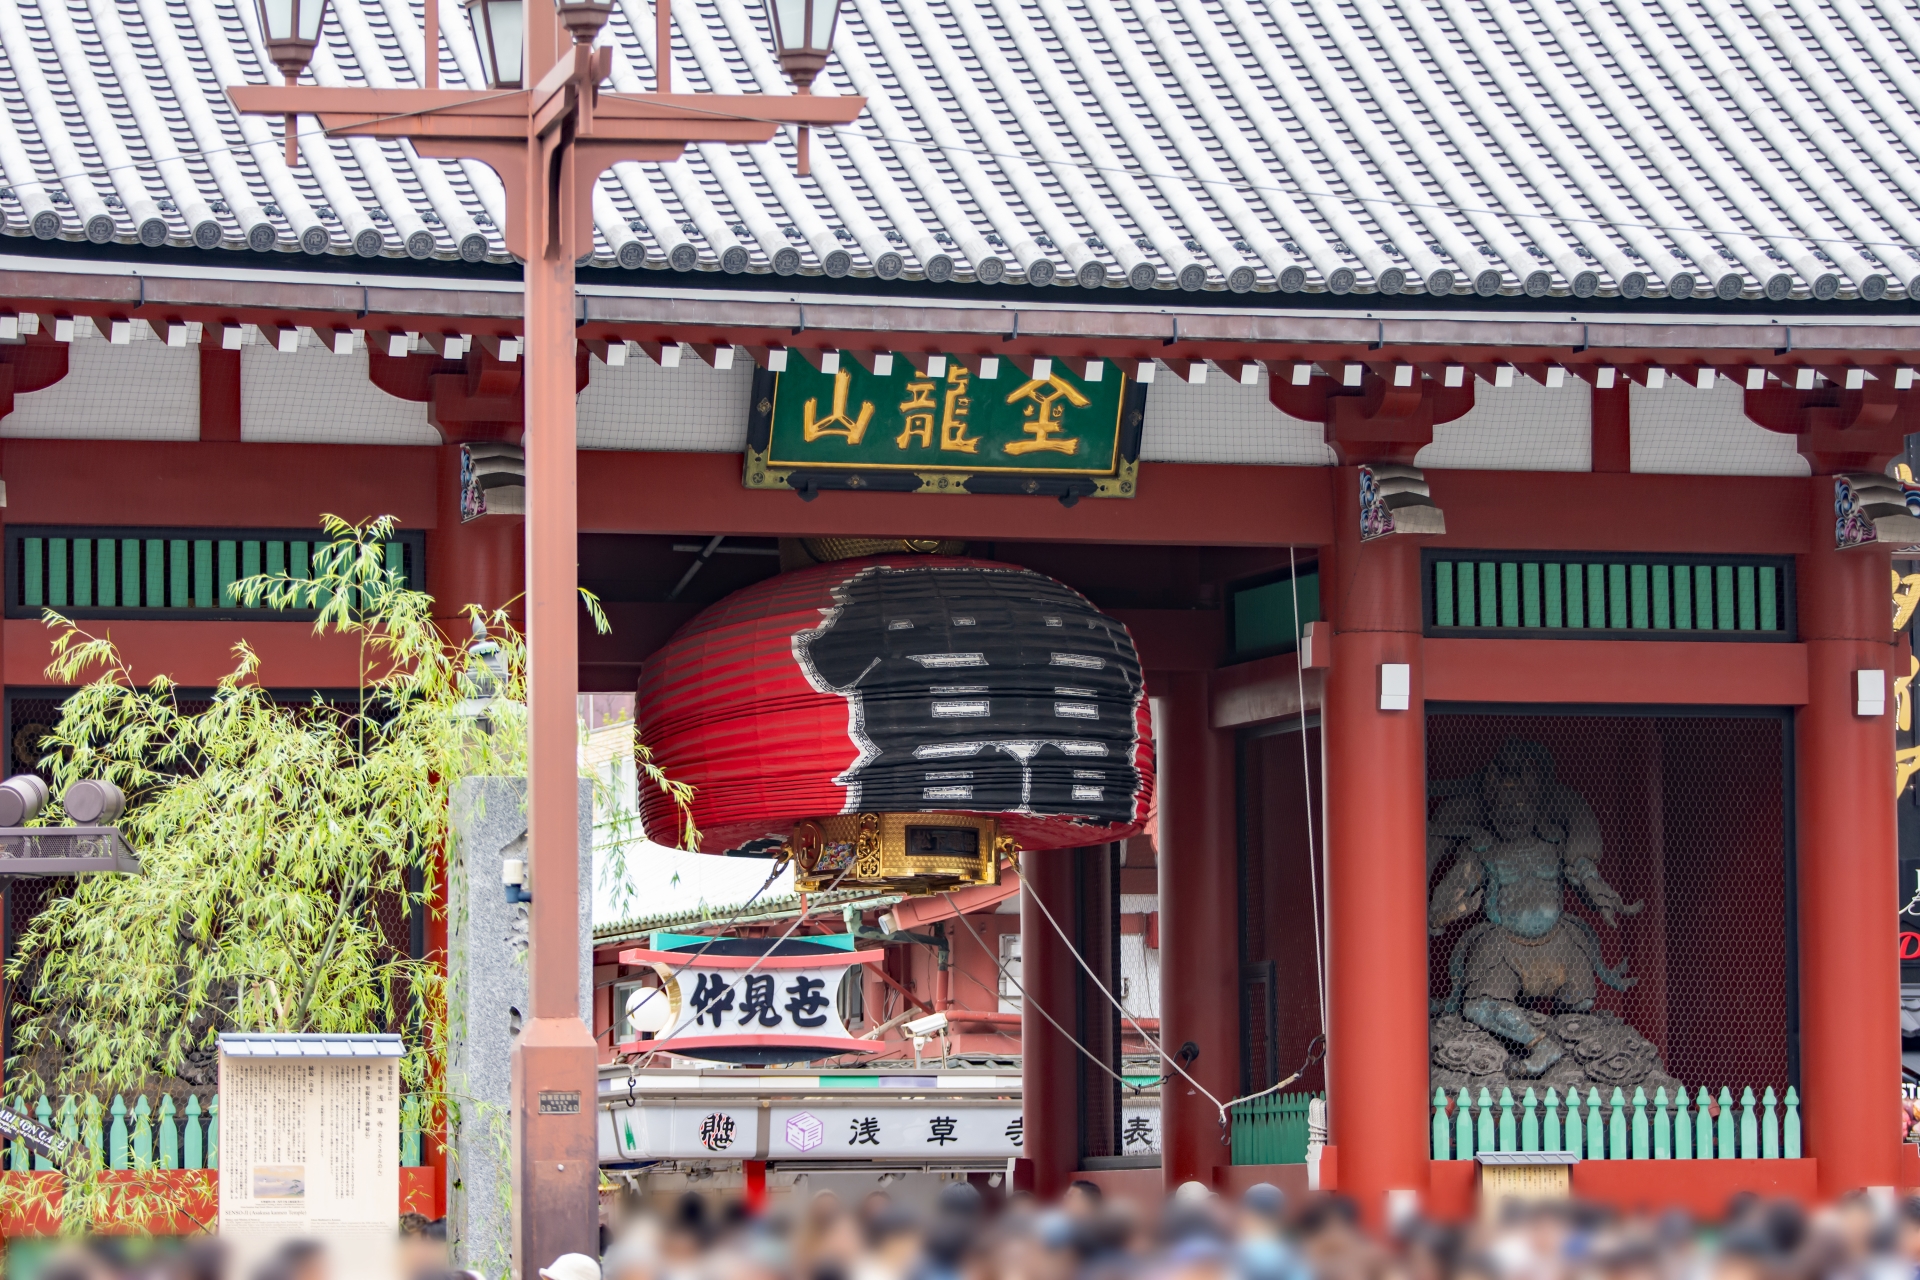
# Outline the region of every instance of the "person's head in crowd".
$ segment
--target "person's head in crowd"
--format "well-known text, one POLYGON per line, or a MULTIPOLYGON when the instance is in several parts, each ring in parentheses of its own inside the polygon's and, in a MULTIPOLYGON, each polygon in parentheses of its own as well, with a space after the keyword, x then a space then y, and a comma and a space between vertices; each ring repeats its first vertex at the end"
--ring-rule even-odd
POLYGON ((711 1241, 714 1223, 705 1199, 696 1192, 688 1191, 679 1196, 673 1203, 661 1226, 660 1255, 663 1265, 669 1272, 692 1266, 699 1261, 711 1241))
POLYGON ((1877 1205, 1865 1192, 1855 1191, 1843 1196, 1821 1217, 1825 1235, 1830 1234, 1835 1250, 1843 1256, 1846 1263, 1857 1267, 1874 1251, 1882 1217, 1877 1205))
POLYGON ((1422 1221, 1406 1233, 1404 1259, 1409 1280, 1447 1280, 1457 1271, 1465 1234, 1456 1225, 1422 1221))
MULTIPOLYGON (((325 1247, 317 1240, 295 1238, 281 1243, 267 1258, 257 1265, 254 1271, 255 1280, 327 1280, 328 1271, 325 1247)), ((570 1276, 559 1280, 573 1280, 570 1276)))
POLYGON ((1711 1274, 1714 1280, 1770 1280, 1776 1273, 1782 1258, 1773 1238, 1756 1222, 1749 1220, 1753 1206, 1743 1211, 1742 1218, 1732 1223, 1720 1236, 1713 1257, 1711 1274))
POLYGON ((1899 1207, 1896 1240, 1896 1246, 1900 1255, 1920 1269, 1920 1195, 1909 1195, 1902 1200, 1899 1207))
POLYGON ((417 1213, 401 1214, 396 1267, 400 1280, 407 1280, 446 1270, 449 1264, 444 1219, 437 1222, 417 1213))
POLYGON ((865 1194, 860 1200, 858 1214, 863 1226, 870 1228, 876 1220, 888 1214, 894 1207, 893 1197, 885 1189, 875 1189, 865 1194))
POLYGON ((1609 1242, 1592 1253, 1592 1269, 1603 1280, 1662 1280, 1662 1252, 1651 1239, 1629 1237, 1609 1242))
POLYGON ((896 1277, 905 1276, 913 1266, 921 1250, 921 1227, 918 1215, 888 1199, 875 1206, 875 1212, 866 1219, 867 1254, 872 1267, 881 1274, 896 1277))
POLYGON ((656 1220, 650 1215, 641 1215, 626 1223, 603 1258, 602 1269, 604 1280, 658 1280, 662 1273, 660 1253, 660 1234, 656 1220))
POLYGON ((935 1202, 936 1213, 941 1216, 955 1218, 968 1223, 973 1223, 985 1213, 985 1203, 980 1191, 967 1181, 950 1182, 940 1189, 935 1202))
POLYGON ((1091 1215, 1099 1210, 1104 1198, 1103 1191, 1097 1183, 1084 1179, 1076 1179, 1070 1183, 1062 1197, 1061 1207, 1067 1214, 1078 1217, 1091 1215))
POLYGON ((542 1280, 602 1280, 602 1268, 599 1260, 584 1254, 571 1252, 560 1255, 544 1267, 538 1268, 538 1273, 542 1280))
POLYGON ((100 1280, 102 1270, 97 1259, 87 1250, 73 1245, 61 1248, 45 1261, 38 1273, 40 1280, 100 1280))

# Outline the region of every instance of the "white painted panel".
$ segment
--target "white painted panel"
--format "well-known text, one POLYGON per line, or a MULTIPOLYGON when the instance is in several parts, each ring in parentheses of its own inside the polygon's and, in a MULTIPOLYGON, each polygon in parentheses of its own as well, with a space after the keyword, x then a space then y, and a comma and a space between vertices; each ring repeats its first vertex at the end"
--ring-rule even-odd
POLYGON ((591 361, 590 382, 578 401, 578 442, 581 449, 743 452, 754 365, 743 353, 732 370, 716 371, 688 352, 677 368, 665 369, 636 351, 624 367, 610 368, 596 358, 591 361))
POLYGON ((340 356, 305 334, 300 349, 284 353, 259 343, 241 348, 241 439, 249 443, 290 442, 383 445, 439 445, 442 438, 427 420, 427 404, 392 397, 369 381, 369 357, 362 343, 352 355, 340 356))
POLYGON ((1144 422, 1141 455, 1142 461, 1230 464, 1331 466, 1334 458, 1325 443, 1323 425, 1290 417, 1271 406, 1265 383, 1244 386, 1217 371, 1201 386, 1183 382, 1163 367, 1149 387, 1144 422))
POLYGON ((117 346, 98 336, 90 325, 82 325, 69 345, 69 371, 64 379, 42 390, 16 395, 14 411, 0 421, 0 436, 20 438, 63 438, 117 440, 197 440, 199 433, 199 392, 197 348, 170 348, 163 342, 148 340, 117 346))
POLYGON ((1519 375, 1510 387, 1500 388, 1478 381, 1474 408, 1461 418, 1434 426, 1434 441, 1419 452, 1415 464, 1423 468, 1535 471, 1587 471, 1591 469, 1591 397, 1586 383, 1569 378, 1561 388, 1548 388, 1519 375))
POLYGON ((1709 475, 1810 476, 1809 464, 1796 451, 1795 437, 1763 429, 1744 415, 1744 389, 1722 378, 1712 390, 1702 391, 1671 377, 1659 391, 1635 385, 1630 390, 1631 436, 1631 469, 1635 472, 1709 475))

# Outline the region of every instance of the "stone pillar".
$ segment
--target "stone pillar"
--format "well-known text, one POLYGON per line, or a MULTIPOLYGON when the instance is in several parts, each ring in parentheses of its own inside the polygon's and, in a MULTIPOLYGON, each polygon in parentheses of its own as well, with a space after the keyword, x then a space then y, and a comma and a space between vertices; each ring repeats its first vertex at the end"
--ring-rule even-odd
MULTIPOLYGON (((507 1208, 512 1173, 504 1156, 509 1129, 510 1053, 524 1020, 528 1017, 528 904, 508 905, 502 879, 502 861, 527 858, 526 784, 524 778, 466 778, 455 785, 451 816, 454 853, 449 866, 449 1033, 447 1077, 453 1112, 449 1120, 446 1200, 449 1243, 454 1265, 494 1276, 508 1273, 513 1227, 507 1208)), ((580 1010, 583 1020, 591 1016, 592 783, 582 779, 579 788, 579 932, 580 1010)))
POLYGON ((1334 630, 1332 666, 1326 677, 1322 734, 1325 787, 1329 1141, 1336 1148, 1338 1189, 1354 1198, 1370 1222, 1381 1222, 1388 1191, 1409 1191, 1424 1196, 1428 1185, 1428 999, 1425 842, 1426 810, 1419 541, 1399 534, 1360 543, 1359 478, 1354 467, 1333 471, 1336 543, 1321 554, 1321 601, 1334 630), (1388 663, 1410 666, 1411 694, 1407 710, 1381 710, 1381 668, 1388 663))
POLYGON ((1801 1083, 1807 1154, 1817 1159, 1820 1194, 1828 1198, 1862 1186, 1897 1186, 1900 1149, 1894 1114, 1901 1079, 1897 926, 1897 829, 1889 782, 1894 748, 1891 689, 1881 715, 1857 714, 1856 671, 1892 671, 1890 556, 1884 544, 1834 550, 1833 478, 1819 474, 1809 480, 1810 552, 1797 558, 1798 626, 1808 657, 1809 699, 1795 716, 1801 1083))
POLYGON ((1079 1164, 1079 1053, 1071 1041, 1053 1028, 1040 1009, 1071 1034, 1076 1024, 1077 962, 1035 902, 1039 897, 1062 926, 1071 930, 1074 913, 1074 874, 1076 855, 1074 850, 1040 850, 1021 854, 1021 1011, 1023 1158, 1031 1162, 1034 1192, 1045 1199, 1064 1192, 1079 1164))
POLYGON ((1161 1045, 1178 1059, 1189 1043, 1198 1052, 1180 1065, 1206 1092, 1176 1073, 1161 1085, 1161 1140, 1163 1181, 1168 1192, 1189 1179, 1212 1186, 1214 1167, 1231 1163, 1231 1151, 1215 1099, 1223 1103, 1239 1093, 1241 1073, 1234 737, 1211 727, 1208 676, 1202 672, 1178 672, 1151 683, 1159 703, 1158 873, 1161 932, 1161 1045))

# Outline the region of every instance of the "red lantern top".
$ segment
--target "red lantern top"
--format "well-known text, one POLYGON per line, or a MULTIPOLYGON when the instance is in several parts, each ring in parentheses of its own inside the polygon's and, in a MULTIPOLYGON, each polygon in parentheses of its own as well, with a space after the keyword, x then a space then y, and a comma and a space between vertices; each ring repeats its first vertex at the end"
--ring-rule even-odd
MULTIPOLYGON (((1127 629, 1066 585, 1022 567, 972 559, 892 554, 788 572, 738 592, 696 616, 646 664, 637 705, 641 739, 668 777, 694 787, 693 812, 704 852, 722 852, 763 840, 784 841, 796 822, 842 814, 952 812, 989 815, 1024 849, 1083 846, 1126 837, 1142 829, 1151 802, 1154 772, 1150 718, 1138 656, 1127 629)), ((656 790, 642 797, 645 827, 656 840, 674 841, 678 818, 670 801, 656 790)))

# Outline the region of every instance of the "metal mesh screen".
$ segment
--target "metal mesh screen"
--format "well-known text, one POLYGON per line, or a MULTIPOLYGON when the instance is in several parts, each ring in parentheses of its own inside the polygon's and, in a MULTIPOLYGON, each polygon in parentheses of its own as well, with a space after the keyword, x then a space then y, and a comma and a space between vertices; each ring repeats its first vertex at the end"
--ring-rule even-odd
POLYGON ((1429 714, 1428 727, 1430 946, 1432 1084, 1449 1089, 1580 1090, 1689 1089, 1784 1087, 1798 1082, 1792 1033, 1791 872, 1786 779, 1789 721, 1778 715, 1429 714))

